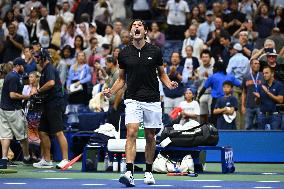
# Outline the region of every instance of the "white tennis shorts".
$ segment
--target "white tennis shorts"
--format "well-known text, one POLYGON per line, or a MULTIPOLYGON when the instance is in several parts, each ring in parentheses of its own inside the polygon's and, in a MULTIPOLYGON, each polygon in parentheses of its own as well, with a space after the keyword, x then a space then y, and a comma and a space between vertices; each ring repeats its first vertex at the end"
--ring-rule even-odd
POLYGON ((162 128, 163 124, 162 123, 162 113, 161 102, 142 102, 130 99, 125 99, 124 102, 126 106, 125 111, 125 124, 132 123, 137 123, 144 122, 144 127, 147 128, 162 128))

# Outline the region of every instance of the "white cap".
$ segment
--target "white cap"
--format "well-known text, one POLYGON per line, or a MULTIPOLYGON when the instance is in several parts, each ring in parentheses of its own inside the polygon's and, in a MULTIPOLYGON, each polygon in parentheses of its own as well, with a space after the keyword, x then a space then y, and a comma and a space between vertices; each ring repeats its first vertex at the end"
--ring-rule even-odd
POLYGON ((237 50, 238 51, 242 51, 242 47, 240 43, 236 43, 235 45, 234 43, 233 49, 237 50))

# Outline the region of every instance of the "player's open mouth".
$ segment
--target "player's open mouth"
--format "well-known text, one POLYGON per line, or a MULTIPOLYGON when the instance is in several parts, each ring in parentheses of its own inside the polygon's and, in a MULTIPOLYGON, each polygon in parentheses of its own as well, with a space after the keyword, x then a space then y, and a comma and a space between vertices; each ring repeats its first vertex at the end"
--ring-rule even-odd
POLYGON ((135 36, 140 36, 141 33, 140 32, 137 28, 134 32, 135 36))

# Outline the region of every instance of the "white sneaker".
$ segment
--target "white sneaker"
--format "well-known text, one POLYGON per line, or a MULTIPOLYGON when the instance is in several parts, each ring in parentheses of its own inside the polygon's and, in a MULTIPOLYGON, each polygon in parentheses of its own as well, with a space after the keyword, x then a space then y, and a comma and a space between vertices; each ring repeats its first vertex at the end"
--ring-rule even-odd
POLYGON ((155 184, 155 180, 152 173, 150 172, 145 172, 144 177, 144 183, 150 185, 151 185, 155 184))
POLYGON ((42 159, 37 163, 33 163, 33 167, 38 168, 53 168, 53 164, 52 161, 49 161, 49 162, 43 159, 42 159))
MULTIPOLYGON (((55 168, 60 169, 66 166, 67 163, 69 163, 69 161, 65 159, 63 159, 60 163, 55 166, 57 167, 55 168)), ((73 166, 69 166, 68 169, 71 169, 72 167, 73 166)))
POLYGON ((127 186, 128 187, 133 187, 135 186, 134 179, 133 175, 132 175, 131 171, 127 171, 127 172, 121 175, 119 179, 119 182, 127 186))

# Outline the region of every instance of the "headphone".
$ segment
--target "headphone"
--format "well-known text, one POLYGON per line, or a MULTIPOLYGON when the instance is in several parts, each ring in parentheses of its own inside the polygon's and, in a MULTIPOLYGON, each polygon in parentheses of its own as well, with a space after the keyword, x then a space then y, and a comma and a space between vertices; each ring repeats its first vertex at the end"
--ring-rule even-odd
POLYGON ((41 48, 39 52, 34 56, 38 56, 36 57, 40 58, 40 60, 44 62, 44 61, 52 59, 51 58, 49 52, 45 49, 41 48))

